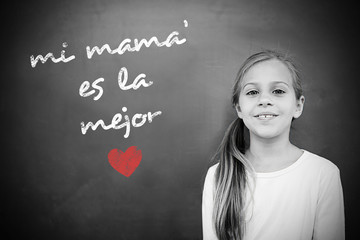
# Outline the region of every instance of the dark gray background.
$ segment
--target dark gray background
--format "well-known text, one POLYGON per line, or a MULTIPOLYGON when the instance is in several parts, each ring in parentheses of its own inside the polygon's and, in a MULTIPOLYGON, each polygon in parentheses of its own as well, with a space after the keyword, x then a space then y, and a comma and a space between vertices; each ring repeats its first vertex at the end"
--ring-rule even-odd
POLYGON ((251 54, 264 48, 276 49, 290 52, 298 62, 303 75, 306 101, 303 116, 295 121, 291 139, 298 146, 325 157, 335 163, 340 168, 344 191, 346 214, 346 232, 348 239, 355 235, 359 206, 356 196, 358 187, 359 152, 358 141, 359 135, 358 42, 355 36, 359 29, 355 22, 354 7, 339 1, 164 1, 11 1, 11 8, 3 8, 1 113, 2 121, 2 192, 1 218, 12 239, 20 235, 40 239, 201 239, 201 198, 203 179, 211 157, 220 142, 226 128, 236 116, 230 105, 231 87, 241 62, 251 54), (115 47, 125 38, 149 38, 153 36, 164 39, 175 29, 188 41, 184 44, 170 47, 143 49, 139 52, 116 55, 103 54, 87 60, 84 47, 107 44, 115 47), (140 128, 131 128, 130 137, 124 140, 124 129, 105 131, 101 129, 81 135, 80 122, 103 120, 109 123, 115 113, 120 113, 123 106, 128 108, 128 114, 162 111, 162 115, 140 128), (132 145, 142 149, 143 157, 138 169, 128 179, 116 171, 108 164, 107 153, 114 148, 125 150, 132 145), (128 68, 130 80, 144 72, 154 85, 135 91, 121 91, 117 85, 117 73, 122 66, 128 68), (48 62, 31 69, 29 56, 52 52, 58 57, 64 41, 69 44, 65 55, 75 54, 77 59, 65 64, 48 62), (92 82, 100 77, 105 78, 103 96, 97 101, 79 96, 78 89, 83 80, 92 82), (190 26, 185 28, 183 22, 186 18, 190 26))

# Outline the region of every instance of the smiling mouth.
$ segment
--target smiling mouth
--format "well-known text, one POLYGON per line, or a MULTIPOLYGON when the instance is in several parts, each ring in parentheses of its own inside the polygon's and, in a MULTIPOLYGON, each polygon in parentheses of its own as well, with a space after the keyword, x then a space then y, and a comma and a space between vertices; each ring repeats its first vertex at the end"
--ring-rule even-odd
POLYGON ((278 116, 279 115, 269 114, 258 114, 260 115, 256 115, 255 117, 261 120, 269 120, 274 118, 278 116))

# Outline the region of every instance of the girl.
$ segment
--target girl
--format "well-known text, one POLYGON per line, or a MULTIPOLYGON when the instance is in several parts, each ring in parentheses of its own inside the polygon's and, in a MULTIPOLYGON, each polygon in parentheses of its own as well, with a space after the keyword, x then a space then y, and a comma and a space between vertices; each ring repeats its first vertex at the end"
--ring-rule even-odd
POLYGON ((288 140, 292 121, 302 114, 305 99, 302 92, 298 71, 292 61, 286 56, 274 51, 264 51, 248 57, 240 69, 233 88, 232 104, 237 113, 238 117, 228 128, 217 152, 213 158, 219 162, 208 169, 204 184, 202 204, 202 216, 203 236, 205 240, 215 239, 224 240, 230 239, 261 240, 339 240, 344 239, 344 215, 343 196, 339 170, 335 165, 326 159, 295 146, 288 140), (245 141, 244 131, 245 125, 248 130, 249 141, 245 141))

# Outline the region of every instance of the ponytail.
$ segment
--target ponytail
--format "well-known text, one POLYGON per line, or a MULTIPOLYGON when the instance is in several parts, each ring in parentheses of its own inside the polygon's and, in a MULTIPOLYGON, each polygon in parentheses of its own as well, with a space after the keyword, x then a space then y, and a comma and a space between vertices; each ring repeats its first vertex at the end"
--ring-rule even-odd
POLYGON ((245 167, 250 167, 243 155, 245 152, 246 147, 244 133, 244 123, 242 119, 238 118, 230 124, 220 145, 214 157, 220 160, 215 175, 215 184, 216 188, 214 202, 213 221, 215 224, 215 229, 219 240, 226 240, 230 239, 241 240, 244 232, 244 215, 243 211, 244 201, 243 197, 246 184, 246 176, 245 167))

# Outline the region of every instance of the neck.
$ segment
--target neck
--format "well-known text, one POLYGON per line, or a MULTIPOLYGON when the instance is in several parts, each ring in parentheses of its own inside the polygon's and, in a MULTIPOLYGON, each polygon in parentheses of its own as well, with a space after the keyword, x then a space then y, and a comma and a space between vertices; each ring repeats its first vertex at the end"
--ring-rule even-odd
POLYGON ((290 143, 289 138, 289 134, 284 134, 284 135, 269 139, 260 138, 255 135, 250 133, 250 146, 245 155, 249 159, 256 171, 273 171, 285 165, 290 159, 294 159, 294 153, 299 153, 299 149, 290 143))

